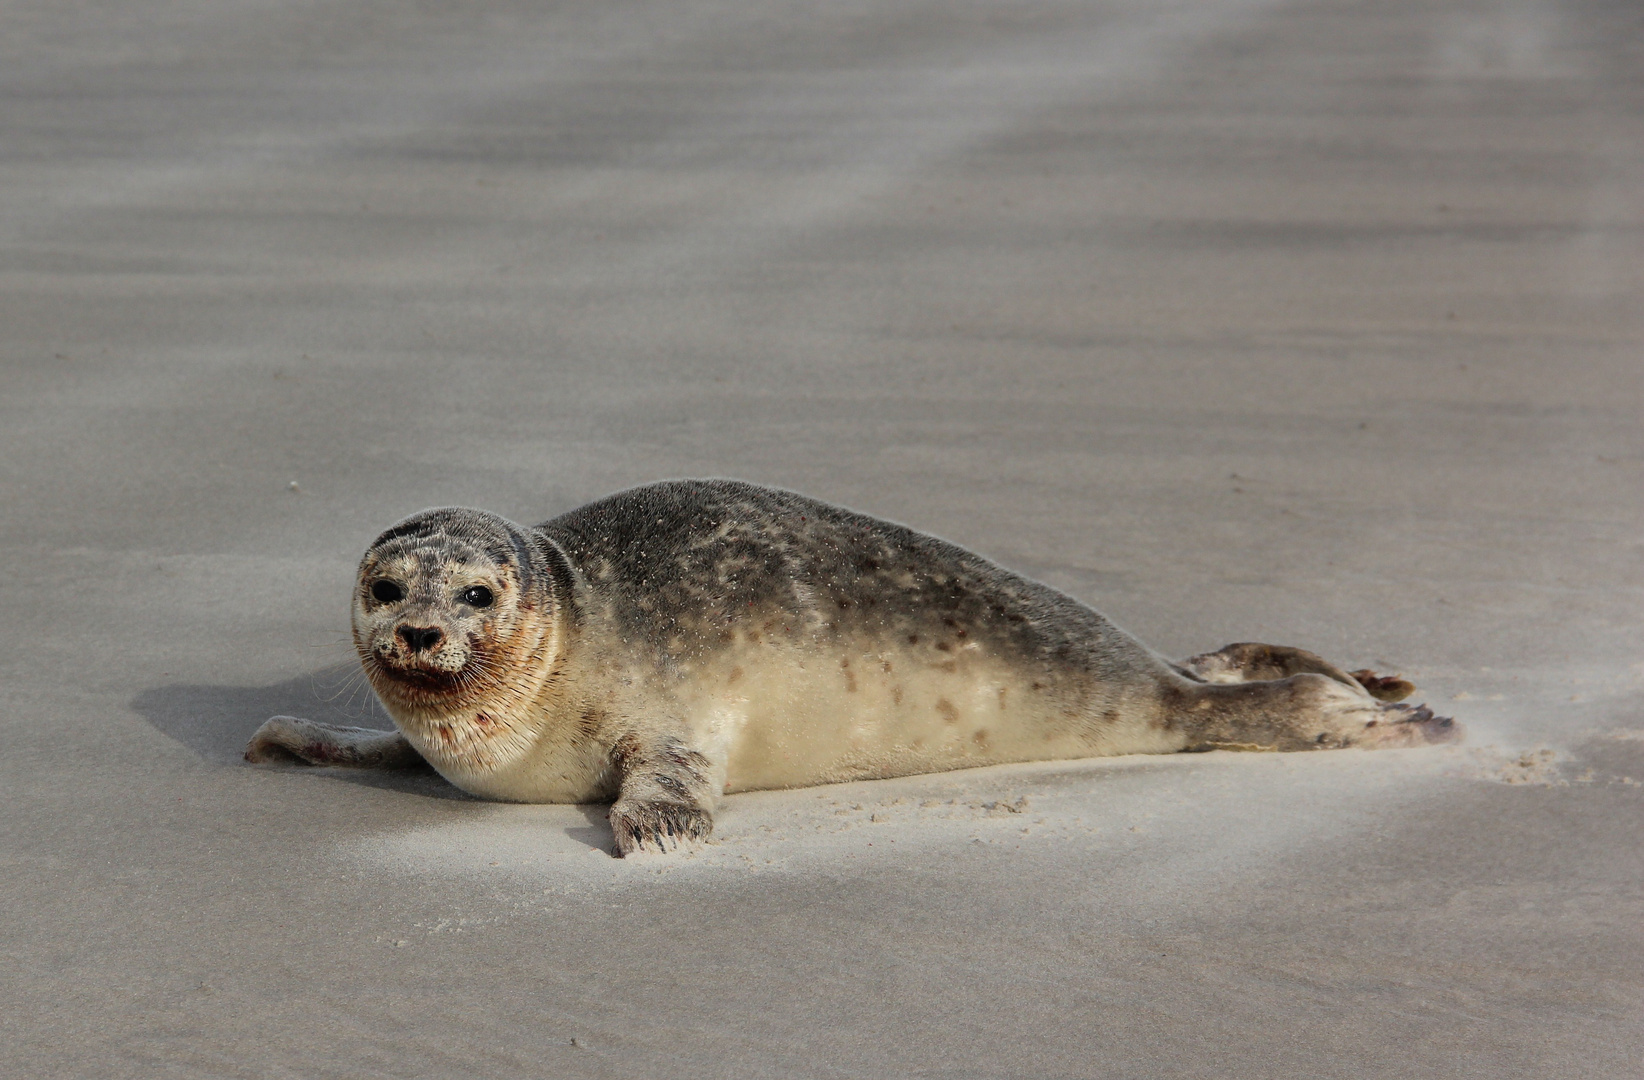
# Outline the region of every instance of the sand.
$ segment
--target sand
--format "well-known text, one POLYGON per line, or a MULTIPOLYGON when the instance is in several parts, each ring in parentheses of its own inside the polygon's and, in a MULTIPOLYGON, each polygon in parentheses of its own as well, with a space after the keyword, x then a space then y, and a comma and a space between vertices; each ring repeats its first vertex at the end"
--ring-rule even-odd
POLYGON ((1637 1077, 1644 1068, 1644 302, 1644 30, 1630 4, 1547 0, 1045 3, 687 1, 586 3, 19 2, 0 12, 0 792, 0 1074, 23 1077, 849 1077, 1008 1078, 1637 1077), (614 860, 600 808, 509 806, 468 800, 436 778, 245 767, 238 750, 269 714, 383 725, 350 666, 346 600, 356 558, 381 526, 426 505, 469 504, 535 522, 627 484, 687 474, 774 482, 938 533, 1069 591, 1172 655, 1263 639, 1402 674, 1470 731, 1461 747, 1371 754, 1215 754, 1043 764, 726 798, 715 843, 685 857, 614 860))

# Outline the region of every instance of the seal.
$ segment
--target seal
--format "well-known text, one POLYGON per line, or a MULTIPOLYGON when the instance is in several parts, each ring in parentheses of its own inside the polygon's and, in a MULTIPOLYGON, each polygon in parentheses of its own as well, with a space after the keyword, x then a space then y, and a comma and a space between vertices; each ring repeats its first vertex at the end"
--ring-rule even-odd
POLYGON ((1083 603, 937 537, 784 490, 727 479, 665 481, 622 491, 530 528, 480 510, 447 508, 419 512, 377 536, 360 564, 352 609, 353 638, 365 672, 398 731, 335 727, 290 717, 270 718, 251 739, 246 760, 393 768, 425 760, 454 785, 479 797, 524 802, 610 802, 616 854, 669 850, 708 837, 721 793, 899 776, 1010 762, 1220 749, 1277 750, 1408 747, 1456 740, 1462 729, 1425 708, 1394 704, 1415 688, 1396 677, 1345 671, 1302 649, 1246 642, 1178 661, 1166 660, 1083 603))

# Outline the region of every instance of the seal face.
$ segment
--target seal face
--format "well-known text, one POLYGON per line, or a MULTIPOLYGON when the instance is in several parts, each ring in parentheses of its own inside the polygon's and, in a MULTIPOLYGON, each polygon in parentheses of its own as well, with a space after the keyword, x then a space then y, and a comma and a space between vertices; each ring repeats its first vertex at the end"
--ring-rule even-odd
POLYGON ((540 689, 555 647, 558 609, 552 590, 539 587, 542 560, 525 531, 497 516, 471 510, 443 509, 421 513, 387 530, 371 545, 361 562, 353 598, 352 625, 356 649, 369 680, 402 731, 421 754, 447 774, 484 775, 528 748, 538 718, 517 707, 520 694, 540 689))
POLYGON ((453 702, 492 683, 522 631, 522 617, 531 609, 525 593, 531 573, 512 545, 515 529, 499 519, 494 522, 471 512, 433 511, 388 530, 371 546, 362 562, 353 599, 352 624, 356 648, 379 690, 409 707, 441 699, 453 702))
POLYGON ((246 757, 385 766, 421 756, 459 787, 485 797, 523 801, 615 801, 611 813, 618 852, 673 846, 708 835, 714 801, 723 792, 892 776, 1006 762, 1211 748, 1302 749, 1417 745, 1456 738, 1460 729, 1426 710, 1386 703, 1414 689, 1396 678, 1343 670, 1304 650, 1245 642, 1174 663, 1163 659, 1084 604, 935 537, 790 492, 728 479, 655 483, 612 495, 529 529, 482 511, 447 507, 414 515, 383 533, 365 553, 353 597, 353 635, 365 672, 398 727, 399 737, 274 717, 254 737, 246 757))

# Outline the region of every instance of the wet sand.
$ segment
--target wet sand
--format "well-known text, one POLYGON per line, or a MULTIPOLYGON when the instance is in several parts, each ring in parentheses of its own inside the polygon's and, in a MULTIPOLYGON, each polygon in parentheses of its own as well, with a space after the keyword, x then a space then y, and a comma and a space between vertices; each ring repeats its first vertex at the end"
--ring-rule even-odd
POLYGON ((1629 4, 1523 0, 977 4, 680 0, 607 4, 22 3, 0 14, 0 619, 1 1073, 19 1076, 336 1077, 1637 1077, 1644 1055, 1644 362, 1644 28, 1629 4), (271 713, 385 725, 352 671, 346 599, 358 555, 380 527, 421 507, 458 502, 535 522, 630 483, 719 474, 783 485, 935 532, 1066 590, 1175 656, 1251 639, 1302 645, 1346 665, 1401 672, 1470 731, 1462 747, 1372 754, 1214 754, 1031 765, 725 799, 716 842, 688 858, 613 860, 601 808, 500 806, 466 799, 431 774, 378 777, 240 765, 244 739, 271 713))

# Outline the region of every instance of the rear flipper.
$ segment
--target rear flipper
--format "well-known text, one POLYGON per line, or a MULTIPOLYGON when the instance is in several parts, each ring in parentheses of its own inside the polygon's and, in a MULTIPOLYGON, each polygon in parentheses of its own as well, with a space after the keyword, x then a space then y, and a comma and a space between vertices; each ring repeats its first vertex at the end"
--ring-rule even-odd
POLYGON ((1179 666, 1210 683, 1231 683, 1281 680, 1297 674, 1313 673, 1323 675, 1354 688, 1361 688, 1378 700, 1391 702, 1403 700, 1415 691, 1414 685, 1396 676, 1382 676, 1369 669, 1346 672, 1313 653, 1298 648, 1250 642, 1232 644, 1214 652, 1202 654, 1179 661, 1179 666))
POLYGON ((1391 702, 1401 701, 1415 691, 1415 685, 1397 676, 1383 676, 1370 669, 1359 669, 1349 673, 1372 696, 1382 701, 1391 702))
POLYGON ((1250 750, 1377 749, 1424 746, 1459 741, 1464 730, 1450 718, 1435 716, 1428 707, 1384 703, 1373 699, 1365 689, 1318 673, 1304 673, 1272 681, 1188 685, 1166 723, 1180 729, 1187 750, 1238 749, 1250 750))
POLYGON ((400 733, 370 729, 334 726, 288 716, 276 716, 263 723, 254 734, 244 754, 245 761, 256 763, 304 764, 374 769, 408 769, 423 765, 424 760, 400 733))

